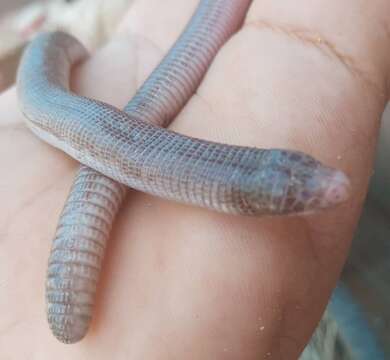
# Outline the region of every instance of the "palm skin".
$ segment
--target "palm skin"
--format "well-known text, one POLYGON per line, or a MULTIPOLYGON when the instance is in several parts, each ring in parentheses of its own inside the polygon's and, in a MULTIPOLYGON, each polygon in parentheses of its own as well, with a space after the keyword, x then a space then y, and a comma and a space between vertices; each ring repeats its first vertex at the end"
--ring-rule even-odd
MULTIPOLYGON (((297 149, 309 153, 328 165, 344 170, 353 182, 350 201, 336 208, 300 217, 250 218, 231 216, 173 203, 132 191, 115 225, 106 256, 95 315, 90 332, 82 342, 71 346, 60 344, 51 335, 46 322, 44 299, 44 280, 50 246, 58 218, 78 165, 72 159, 36 139, 24 126, 13 88, 0 96, 0 163, 3 170, 0 183, 0 348, 5 359, 135 359, 295 359, 308 340, 319 319, 344 262, 365 195, 371 170, 378 125, 388 95, 384 80, 388 72, 389 58, 385 51, 390 42, 385 21, 390 8, 385 0, 376 0, 368 12, 366 2, 306 1, 298 9, 293 1, 258 1, 254 0, 242 30, 222 48, 198 90, 171 126, 173 130, 189 135, 233 144, 297 149), (347 12, 350 21, 342 21, 347 12)), ((72 88, 78 93, 102 100, 122 108, 176 38, 198 2, 143 0, 134 2, 113 40, 74 72, 72 88)))

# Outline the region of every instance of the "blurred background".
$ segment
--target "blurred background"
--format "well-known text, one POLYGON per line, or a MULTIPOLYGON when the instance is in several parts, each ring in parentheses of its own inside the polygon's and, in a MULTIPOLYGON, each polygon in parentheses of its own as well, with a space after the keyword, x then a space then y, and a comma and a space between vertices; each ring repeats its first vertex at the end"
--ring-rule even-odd
POLYGON ((30 0, 1 0, 0 3, 0 10, 3 14, 5 12, 16 8, 29 3, 32 1, 30 0))
MULTIPOLYGON (((383 117, 375 168, 365 206, 354 240, 350 254, 342 275, 342 281, 352 300, 359 306, 359 310, 366 321, 363 326, 370 328, 379 345, 386 353, 385 357, 390 359, 390 284, 388 280, 390 271, 390 163, 388 159, 390 150, 390 107, 388 106, 383 117)), ((26 0, 0 0, 0 92, 13 83, 19 57, 24 46, 37 32, 43 29, 63 28, 79 37, 91 48, 97 47, 109 38, 125 9, 132 0, 57 0, 37 2, 26 0), (77 21, 83 13, 83 24, 77 21), (82 10, 88 8, 87 12, 82 10)), ((348 342, 348 336, 344 336, 345 327, 340 330, 336 325, 332 328, 334 340, 332 349, 327 351, 324 347, 318 355, 308 351, 306 359, 332 360, 341 359, 364 359, 347 354, 347 350, 340 350, 341 345, 335 342, 348 342), (335 333, 340 332, 338 341, 335 333)), ((316 332, 323 343, 327 343, 323 337, 329 336, 329 330, 332 324, 342 322, 338 317, 345 317, 346 311, 339 314, 330 308, 323 322, 324 326, 316 332)), ((351 329, 358 328, 353 317, 342 319, 351 329)), ((370 357, 369 360, 374 360, 378 357, 370 357)))

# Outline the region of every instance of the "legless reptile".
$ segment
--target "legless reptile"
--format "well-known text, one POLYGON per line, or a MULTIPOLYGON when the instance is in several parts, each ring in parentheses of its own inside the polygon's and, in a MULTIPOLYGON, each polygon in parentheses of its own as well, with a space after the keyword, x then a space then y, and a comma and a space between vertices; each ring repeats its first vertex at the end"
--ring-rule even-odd
POLYGON ((152 74, 123 112, 107 104, 76 95, 69 91, 69 77, 72 66, 86 56, 84 48, 72 38, 62 33, 45 34, 37 38, 28 48, 23 56, 18 75, 18 91, 21 108, 32 131, 44 140, 59 148, 94 170, 82 167, 77 178, 62 215, 50 259, 47 284, 48 318, 53 332, 61 341, 69 343, 80 340, 86 333, 91 316, 94 295, 105 244, 114 217, 125 194, 124 187, 94 171, 95 170, 130 187, 168 199, 234 214, 255 215, 289 214, 315 210, 338 204, 348 197, 349 181, 343 173, 325 166, 311 157, 300 152, 275 149, 268 150, 221 144, 188 137, 162 128, 173 118, 195 90, 220 46, 238 29, 250 4, 250 0, 203 0, 184 32, 156 70, 152 74))

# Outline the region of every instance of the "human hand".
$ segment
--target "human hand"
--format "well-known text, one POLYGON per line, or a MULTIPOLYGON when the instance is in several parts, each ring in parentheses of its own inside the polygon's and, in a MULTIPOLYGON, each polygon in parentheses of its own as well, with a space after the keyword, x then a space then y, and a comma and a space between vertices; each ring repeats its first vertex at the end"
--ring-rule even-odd
MULTIPOLYGON (((121 214, 110 242, 91 331, 81 343, 69 347, 59 343, 50 335, 44 312, 44 280, 50 245, 58 217, 70 187, 77 165, 73 160, 38 140, 23 126, 13 89, 0 97, 0 163, 4 170, 0 183, 2 202, 0 206, 0 348, 5 358, 71 359, 261 359, 291 359, 297 357, 318 321, 344 261, 364 197, 371 169, 378 124, 388 94, 385 85, 389 62, 386 45, 390 42, 386 26, 389 5, 384 0, 376 0, 374 5, 319 0, 305 3, 299 8, 291 1, 255 1, 243 28, 219 53, 198 91, 172 125, 172 129, 193 136, 241 145, 287 148, 305 151, 327 164, 345 171, 352 181, 353 191, 349 202, 335 209, 300 217, 266 218, 247 218, 225 215, 161 200, 144 194, 132 192, 121 214)), ((74 73, 74 87, 76 92, 103 100, 122 108, 176 38, 195 8, 197 1, 166 1, 144 0, 133 3, 115 39, 74 73)))

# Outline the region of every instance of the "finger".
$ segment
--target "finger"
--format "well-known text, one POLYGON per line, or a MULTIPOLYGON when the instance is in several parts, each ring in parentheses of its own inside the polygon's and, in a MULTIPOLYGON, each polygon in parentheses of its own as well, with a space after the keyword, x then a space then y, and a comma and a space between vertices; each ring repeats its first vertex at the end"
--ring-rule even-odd
POLYGON ((146 79, 176 40, 192 15, 199 1, 193 0, 184 2, 172 1, 162 3, 152 0, 145 0, 132 3, 112 40, 74 73, 73 82, 76 91, 84 95, 104 101, 121 108, 127 103, 136 90, 146 79), (107 86, 95 86, 99 83, 107 86), (118 90, 113 93, 113 89, 118 90))

